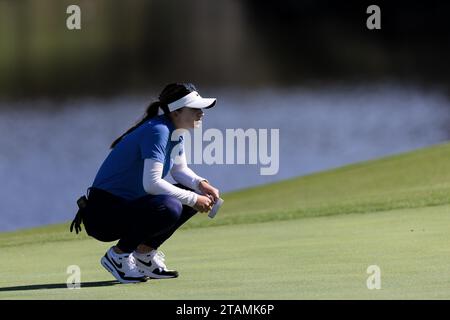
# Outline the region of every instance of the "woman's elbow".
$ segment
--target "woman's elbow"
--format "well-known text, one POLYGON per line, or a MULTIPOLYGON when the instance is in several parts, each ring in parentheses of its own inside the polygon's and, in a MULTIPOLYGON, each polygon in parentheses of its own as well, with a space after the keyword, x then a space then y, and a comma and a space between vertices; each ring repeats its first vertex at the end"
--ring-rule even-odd
POLYGON ((145 192, 149 194, 156 195, 158 194, 158 184, 152 181, 143 181, 143 188, 145 192))

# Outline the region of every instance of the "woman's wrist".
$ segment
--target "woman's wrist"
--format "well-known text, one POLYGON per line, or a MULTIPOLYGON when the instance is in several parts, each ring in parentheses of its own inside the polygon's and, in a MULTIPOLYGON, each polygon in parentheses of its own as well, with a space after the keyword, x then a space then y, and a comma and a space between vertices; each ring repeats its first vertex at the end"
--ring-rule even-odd
POLYGON ((203 183, 209 184, 209 181, 203 178, 201 178, 198 183, 197 186, 198 191, 203 191, 201 190, 203 183))

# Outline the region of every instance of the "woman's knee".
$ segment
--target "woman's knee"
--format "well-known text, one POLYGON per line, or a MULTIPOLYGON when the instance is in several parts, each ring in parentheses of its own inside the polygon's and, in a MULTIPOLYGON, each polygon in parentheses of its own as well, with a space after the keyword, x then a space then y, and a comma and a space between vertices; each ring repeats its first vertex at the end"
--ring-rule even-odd
POLYGON ((183 208, 182 204, 179 200, 172 196, 164 195, 158 195, 158 206, 162 206, 162 207, 165 212, 164 214, 168 216, 175 221, 178 220, 181 215, 183 208))

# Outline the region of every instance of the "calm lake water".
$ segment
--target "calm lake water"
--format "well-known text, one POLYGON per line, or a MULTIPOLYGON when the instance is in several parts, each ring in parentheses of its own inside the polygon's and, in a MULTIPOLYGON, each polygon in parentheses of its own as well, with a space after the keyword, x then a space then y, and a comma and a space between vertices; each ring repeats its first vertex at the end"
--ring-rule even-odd
MULTIPOLYGON (((218 96, 218 106, 206 111, 202 129, 216 128, 224 132, 228 129, 279 129, 279 152, 280 166, 277 175, 260 175, 261 165, 191 165, 195 172, 207 178, 223 192, 235 190, 303 175, 359 161, 371 159, 406 151, 446 141, 450 139, 450 101, 438 91, 392 85, 376 85, 354 88, 341 87, 322 89, 263 89, 254 91, 224 90, 202 91, 202 96, 218 96)), ((77 211, 76 199, 85 192, 92 182, 97 170, 108 153, 108 145, 141 116, 152 96, 121 96, 106 100, 86 98, 58 104, 47 101, 0 104, 0 171, 2 203, 0 211, 0 231, 6 231, 71 220, 77 211)))

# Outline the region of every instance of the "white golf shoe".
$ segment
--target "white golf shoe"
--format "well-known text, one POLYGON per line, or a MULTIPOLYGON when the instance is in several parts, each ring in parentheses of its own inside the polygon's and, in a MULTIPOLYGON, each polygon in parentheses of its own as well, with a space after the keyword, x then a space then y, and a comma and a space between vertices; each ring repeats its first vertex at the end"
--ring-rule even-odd
POLYGON ((103 267, 113 275, 119 282, 124 283, 132 283, 145 282, 147 279, 145 275, 137 268, 135 259, 134 259, 133 255, 128 253, 122 254, 115 253, 112 246, 105 254, 101 259, 101 263, 103 267))
POLYGON ((136 261, 136 264, 139 270, 146 276, 152 279, 161 279, 174 278, 178 277, 178 272, 174 270, 168 270, 164 262, 166 260, 164 259, 165 255, 161 251, 153 250, 150 253, 142 254, 136 252, 136 251, 132 253, 136 261))

